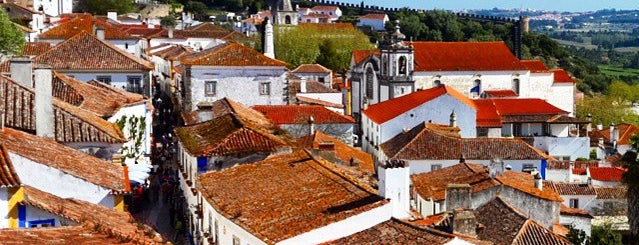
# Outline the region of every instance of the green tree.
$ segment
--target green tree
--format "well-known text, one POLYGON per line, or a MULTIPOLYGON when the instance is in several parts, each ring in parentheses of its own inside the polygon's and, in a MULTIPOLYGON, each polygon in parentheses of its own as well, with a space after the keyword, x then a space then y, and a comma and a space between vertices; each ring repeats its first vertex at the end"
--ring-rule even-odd
POLYGON ((172 15, 168 15, 161 18, 160 22, 161 26, 165 27, 166 28, 174 28, 177 24, 176 18, 172 15))
POLYGON ((135 6, 133 0, 81 0, 77 6, 81 12, 86 12, 91 13, 97 15, 105 15, 109 11, 115 11, 120 14, 125 13, 129 13, 133 11, 135 6))
POLYGON ((625 153, 623 159, 625 163, 624 167, 628 170, 623 175, 622 181, 627 185, 627 197, 628 209, 627 214, 630 226, 631 240, 630 238, 631 244, 639 244, 639 209, 637 208, 639 204, 639 162, 637 159, 637 151, 639 148, 639 134, 635 134, 631 136, 630 140, 633 150, 625 153))
POLYGON ((4 9, 0 9, 0 54, 5 55, 15 54, 21 52, 25 44, 25 40, 24 35, 20 29, 10 20, 4 9))
POLYGON ((576 245, 582 245, 586 244, 588 240, 588 236, 586 235, 585 231, 577 229, 572 226, 569 227, 569 232, 566 236, 567 239, 572 243, 576 245))
POLYGON ((607 224, 602 226, 592 226, 591 232, 591 236, 587 244, 592 245, 622 245, 622 237, 620 233, 613 231, 610 224, 607 224))
POLYGON ((184 11, 188 13, 192 13, 195 17, 197 19, 201 19, 205 18, 208 12, 208 8, 204 3, 197 1, 190 1, 185 4, 183 11, 184 11))
POLYGON ((615 103, 613 99, 609 96, 604 96, 599 95, 595 96, 586 96, 583 101, 577 104, 576 111, 576 115, 584 120, 587 114, 591 114, 593 123, 596 124, 608 125, 612 123, 617 123, 624 122, 634 124, 639 124, 639 117, 630 110, 626 105, 622 105, 615 103))

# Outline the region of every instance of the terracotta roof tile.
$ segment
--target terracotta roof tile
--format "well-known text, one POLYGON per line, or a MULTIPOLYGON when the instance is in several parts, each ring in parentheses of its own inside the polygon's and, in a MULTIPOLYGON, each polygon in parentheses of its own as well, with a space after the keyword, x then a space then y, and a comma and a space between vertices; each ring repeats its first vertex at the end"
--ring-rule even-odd
POLYGON ((382 13, 383 14, 377 13, 370 13, 363 16, 360 16, 359 19, 378 20, 383 20, 388 18, 388 16, 387 15, 382 13))
POLYGON ((314 118, 314 123, 319 124, 353 124, 356 122, 351 118, 327 109, 323 106, 305 105, 256 105, 251 107, 251 108, 264 114, 268 118, 276 124, 280 125, 283 124, 308 124, 311 116, 314 118))
POLYGON ((146 71, 154 69, 153 63, 149 62, 124 51, 86 32, 82 31, 51 49, 35 58, 35 62, 47 64, 51 66, 56 70, 115 70, 138 71, 146 71))
POLYGON ((568 183, 549 181, 544 181, 544 188, 550 188, 552 189, 561 195, 595 195, 597 194, 594 187, 591 185, 579 183, 568 183))
POLYGON ((204 22, 198 25, 192 26, 191 25, 188 29, 187 27, 188 30, 199 31, 225 31, 229 32, 230 30, 215 24, 211 22, 204 22))
POLYGON ((563 169, 567 170, 569 169, 571 164, 573 165, 573 168, 579 168, 594 167, 598 167, 599 165, 599 161, 597 160, 581 161, 572 161, 564 160, 562 161, 558 160, 554 160, 552 161, 548 161, 547 167, 545 168, 550 169, 563 169))
POLYGON ((439 160, 451 160, 458 159, 462 154, 466 159, 481 160, 490 160, 498 157, 502 159, 517 160, 547 159, 550 157, 519 139, 499 138, 461 138, 458 134, 458 128, 452 128, 430 123, 421 123, 416 126, 407 132, 399 134, 379 146, 388 158, 404 159, 409 160, 422 160, 426 159, 439 160))
POLYGON ((230 154, 236 154, 260 152, 272 152, 279 148, 288 145, 284 140, 268 132, 260 126, 248 121, 242 119, 234 114, 227 114, 199 124, 175 128, 176 135, 189 154, 193 156, 225 155, 230 154))
POLYGON ((560 215, 568 216, 572 216, 583 217, 592 219, 594 217, 585 210, 576 208, 571 208, 567 206, 562 203, 560 206, 560 215))
POLYGON ((538 114, 565 114, 568 113, 556 107, 541 99, 533 98, 490 98, 488 99, 478 99, 481 100, 491 100, 495 107, 499 115, 505 115, 538 114))
POLYGON ((523 70, 527 70, 516 57, 511 52, 504 42, 412 42, 414 49, 415 66, 414 70, 418 72, 425 71, 491 71, 498 70, 502 71, 523 70))
POLYGON ((476 105, 468 98, 452 88, 446 85, 418 91, 403 96, 371 105, 365 110, 363 112, 368 118, 377 124, 382 124, 406 112, 438 97, 447 94, 462 102, 471 108, 475 109, 476 105))
MULTIPOLYGON (((330 88, 319 82, 314 80, 307 80, 306 83, 306 87, 307 93, 340 93, 337 90, 330 88)), ((300 91, 300 87, 301 81, 295 80, 296 81, 291 81, 289 82, 289 86, 290 92, 292 97, 296 96, 300 91)))
MULTIPOLYGON (((615 125, 615 129, 619 131, 619 138, 616 142, 621 145, 625 145, 630 144, 630 137, 635 134, 639 133, 639 128, 638 126, 626 123, 620 123, 622 124, 615 125)), ((596 143, 598 137, 603 137, 606 142, 610 142, 610 128, 606 128, 602 130, 595 130, 592 132, 591 141, 593 137, 596 143)))
POLYGON ((260 112, 245 106, 226 97, 225 97, 216 101, 206 104, 206 107, 195 111, 187 112, 182 112, 182 117, 185 122, 185 125, 191 125, 204 122, 229 114, 234 114, 245 120, 250 121, 265 129, 273 127, 273 123, 260 112))
POLYGON ((38 36, 41 39, 68 39, 73 37, 82 32, 90 33, 94 33, 94 26, 101 27, 105 30, 105 39, 137 39, 136 37, 132 37, 127 33, 121 30, 115 25, 108 22, 104 19, 92 17, 90 14, 80 14, 70 20, 48 30, 38 36))
POLYGON ((16 186, 21 185, 21 181, 14 168, 10 158, 8 152, 7 148, 2 144, 0 144, 0 188, 12 187, 16 186))
POLYGON ((151 227, 142 224, 140 227, 132 216, 128 212, 120 211, 84 201, 71 198, 62 198, 42 191, 29 186, 24 186, 24 193, 25 198, 22 204, 29 205, 66 218, 79 223, 84 223, 94 227, 96 231, 109 232, 117 236, 124 238, 128 237, 133 243, 139 243, 146 244, 159 243, 165 240, 156 232, 152 232, 150 237, 145 234, 145 231, 154 231, 151 227), (96 224, 100 227, 95 228, 96 224))
POLYGON ((297 101, 299 105, 317 105, 326 107, 339 108, 344 108, 344 105, 330 102, 318 99, 311 98, 301 95, 303 94, 298 94, 295 98, 297 101))
POLYGON ((353 50, 352 53, 353 60, 355 64, 359 64, 367 58, 371 56, 378 56, 381 54, 379 50, 353 50))
POLYGON ((228 42, 203 51, 183 56, 180 60, 182 65, 196 65, 219 66, 287 66, 288 64, 282 61, 270 58, 257 51, 235 42, 228 42))
POLYGON ((4 128, 4 132, 0 132, 0 144, 4 144, 10 153, 16 154, 41 164, 46 165, 87 181, 110 189, 116 191, 124 191, 126 187, 124 183, 124 174, 123 167, 117 164, 105 161, 56 142, 52 140, 47 139, 23 132, 8 128, 4 128))
POLYGON ((290 72, 295 73, 330 73, 333 72, 329 69, 319 64, 302 64, 290 72))
POLYGON ((7 245, 30 244, 53 245, 76 244, 92 245, 111 244, 135 244, 132 242, 122 242, 126 239, 121 239, 105 232, 96 231, 88 225, 74 225, 72 226, 49 227, 41 228, 17 229, 5 228, 0 230, 0 240, 7 245))
POLYGON ((484 228, 479 230, 478 235, 479 239, 493 242, 496 244, 547 245, 551 244, 556 245, 567 245, 571 244, 570 242, 525 216, 522 212, 513 207, 499 196, 476 209, 477 222, 483 224, 484 228))
POLYGON ((166 60, 179 60, 179 58, 183 56, 195 52, 190 48, 185 46, 179 45, 171 45, 170 47, 160 50, 152 52, 150 55, 159 57, 166 60))
POLYGON ((41 54, 53 48, 50 43, 46 42, 26 42, 23 50, 21 55, 26 56, 36 56, 41 54))
POLYGON ((334 6, 319 5, 312 7, 311 10, 316 11, 333 11, 333 12, 338 10, 340 8, 336 6, 334 6))
POLYGON ((544 73, 549 72, 549 70, 547 66, 540 60, 521 60, 521 64, 527 69, 529 70, 533 73, 544 73))
POLYGON ((502 122, 501 117, 498 112, 492 100, 480 99, 482 100, 474 100, 477 109, 476 118, 476 123, 477 127, 497 127, 502 128, 502 122))
MULTIPOLYGON (((54 119, 56 123, 55 132, 55 140, 59 142, 93 142, 116 143, 126 142, 122 132, 116 125, 105 120, 89 112, 67 103, 54 98, 53 103, 54 115, 54 119)), ((36 121, 34 107, 34 101, 35 93, 30 89, 21 86, 12 80, 0 75, 0 92, 3 96, 0 99, 0 112, 5 112, 5 125, 9 127, 15 128, 29 132, 34 132, 36 121)))
POLYGON ((456 237, 452 235, 429 227, 420 227, 395 219, 391 219, 391 220, 378 224, 368 229, 340 239, 325 243, 326 244, 398 244, 446 244, 456 237))
POLYGON ((565 70, 561 69, 552 69, 551 71, 553 72, 554 76, 554 82, 557 83, 576 83, 576 80, 572 79, 572 78, 565 70))
POLYGON ((583 121, 566 115, 568 113, 556 107, 541 99, 529 98, 497 98, 474 99, 473 101, 477 109, 476 122, 478 127, 501 127, 502 123, 513 122, 539 122, 558 123, 583 122, 583 121))
POLYGON ((413 175, 411 177, 415 189, 419 195, 425 198, 433 198, 434 201, 440 201, 445 200, 446 187, 449 183, 464 184, 470 184, 472 193, 476 193, 488 189, 499 186, 507 186, 539 198, 554 201, 562 201, 560 195, 554 191, 549 189, 540 190, 534 186, 534 179, 533 175, 526 173, 506 170, 503 176, 498 176, 495 178, 491 178, 488 171, 488 167, 480 165, 467 163, 462 163, 430 172, 413 175))
POLYGON ((372 193, 332 170, 329 163, 311 158, 308 153, 298 151, 291 154, 272 157, 262 161, 238 166, 218 172, 211 172, 201 175, 198 180, 202 195, 220 213, 247 231, 267 243, 275 243, 356 215, 388 203, 384 198, 372 193), (231 189, 235 191, 226 191, 231 189))
POLYGON ((122 97, 126 98, 128 104, 129 103, 134 103, 139 102, 146 99, 145 98, 144 96, 140 94, 127 91, 123 89, 115 87, 105 83, 100 82, 95 80, 92 80, 85 83, 98 87, 102 89, 112 91, 110 92, 115 94, 113 95, 117 97, 122 97))
POLYGON ((572 174, 577 175, 586 175, 587 173, 587 169, 585 168, 573 168, 572 170, 572 174))
POLYGON ((626 199, 627 195, 627 187, 625 186, 613 186, 611 187, 595 187, 595 188, 597 195, 597 199, 626 199))
POLYGON ((483 92, 489 97, 518 97, 518 95, 515 91, 508 89, 504 90, 487 90, 483 92))
POLYGON ((320 149, 320 144, 324 144, 328 142, 334 144, 334 152, 336 157, 344 164, 350 164, 351 160, 355 162, 358 167, 363 171, 370 173, 376 173, 374 166, 374 162, 371 154, 365 152, 346 144, 341 141, 326 134, 320 131, 315 131, 314 135, 307 135, 300 138, 297 145, 310 149, 320 149))
POLYGON ((618 182, 622 181, 622 178, 623 174, 628 170, 618 167, 592 167, 588 168, 590 175, 593 180, 604 181, 614 181, 618 182))

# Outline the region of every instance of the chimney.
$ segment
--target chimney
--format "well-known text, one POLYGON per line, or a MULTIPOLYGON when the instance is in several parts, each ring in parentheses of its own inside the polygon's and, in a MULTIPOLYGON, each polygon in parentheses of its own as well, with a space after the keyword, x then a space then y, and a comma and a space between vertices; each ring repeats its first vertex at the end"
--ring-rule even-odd
POLYGON ((612 142, 616 140, 615 135, 615 124, 613 123, 611 123, 609 127, 609 132, 610 130, 609 135, 610 133, 609 138, 610 142, 612 142))
POLYGON ((53 139, 55 136, 54 126, 55 126, 53 110, 52 80, 52 71, 50 66, 38 64, 34 69, 35 101, 36 135, 47 138, 53 139))
POLYGON ((173 32, 173 27, 169 27, 168 30, 168 34, 167 32, 168 38, 172 38, 174 37, 173 32))
POLYGON ((308 121, 309 125, 309 135, 313 135, 315 132, 314 117, 312 116, 310 116, 308 121))
POLYGON ((305 77, 302 77, 300 83, 300 93, 307 93, 307 81, 305 77))
POLYGON ((468 184, 448 184, 446 188, 445 199, 445 205, 446 211, 452 211, 459 208, 464 209, 470 209, 472 205, 471 198, 471 186, 468 184))
POLYGON ((449 126, 451 127, 455 127, 457 126, 456 119, 456 115, 454 109, 450 115, 450 122, 449 126))
POLYGON ((465 156, 462 154, 461 153, 459 163, 461 164, 466 162, 465 156))
POLYGON ((505 172, 504 165, 504 164, 502 160, 498 158, 492 159, 489 165, 489 174, 491 178, 494 178, 498 176, 503 176, 504 170, 505 172))
POLYGON ((541 174, 538 171, 534 176, 534 182, 535 188, 540 189, 538 190, 543 190, 543 182, 541 174))
POLYGON ((95 29, 95 35, 98 39, 103 40, 105 40, 105 29, 103 27, 99 26, 98 25, 95 29))
POLYGON ((17 56, 10 59, 10 69, 11 79, 23 86, 29 88, 33 88, 33 68, 32 61, 29 57, 21 56, 17 56))
POLYGON ((452 220, 453 218, 452 227, 453 233, 463 234, 472 237, 477 237, 476 231, 477 223, 476 218, 472 210, 463 210, 457 209, 453 211, 453 215, 452 220))
POLYGON ((112 10, 107 12, 107 18, 117 22, 118 21, 117 17, 117 12, 112 10))
POLYGON ((410 217, 410 203, 409 180, 410 170, 408 165, 404 160, 391 159, 380 165, 378 169, 379 180, 378 184, 379 188, 379 195, 390 200, 392 208, 392 216, 401 219, 410 217))
POLYGON ((597 130, 603 130, 603 125, 601 124, 597 124, 596 127, 597 130))
POLYGON ((271 23, 270 19, 268 19, 265 27, 264 50, 264 55, 270 58, 275 58, 274 49, 274 44, 273 27, 271 23))

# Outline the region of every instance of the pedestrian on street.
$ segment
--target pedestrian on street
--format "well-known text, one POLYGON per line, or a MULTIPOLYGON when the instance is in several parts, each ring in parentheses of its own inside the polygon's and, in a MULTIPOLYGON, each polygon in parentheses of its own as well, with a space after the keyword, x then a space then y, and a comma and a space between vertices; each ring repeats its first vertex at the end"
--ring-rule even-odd
POLYGON ((175 223, 175 227, 176 233, 174 237, 174 241, 176 241, 182 236, 183 230, 183 223, 178 219, 175 223))

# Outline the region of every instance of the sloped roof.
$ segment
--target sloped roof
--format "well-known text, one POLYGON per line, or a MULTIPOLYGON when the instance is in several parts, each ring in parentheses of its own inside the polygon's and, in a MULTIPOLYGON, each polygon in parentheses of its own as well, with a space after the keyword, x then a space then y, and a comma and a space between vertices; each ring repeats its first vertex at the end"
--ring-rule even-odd
POLYGON ((314 118, 314 124, 353 124, 355 123, 354 119, 327 109, 323 106, 307 105, 256 105, 251 107, 251 108, 264 114, 268 118, 276 124, 280 125, 283 124, 309 124, 309 120, 311 116, 314 118))
POLYGON ((333 72, 329 69, 319 64, 302 64, 290 72, 295 73, 330 73, 333 72))
POLYGON ((0 144, 4 144, 9 152, 16 154, 33 161, 59 170, 63 172, 103 187, 116 191, 123 191, 127 188, 124 182, 124 172, 123 167, 118 164, 111 163, 48 139, 9 128, 5 128, 3 132, 0 132, 0 144))
POLYGON ((219 32, 224 31, 229 32, 231 31, 227 29, 215 24, 211 22, 204 22, 198 25, 188 27, 187 30, 200 31, 217 31, 219 32))
POLYGON ((381 54, 379 50, 353 50, 352 53, 352 57, 355 64, 359 64, 367 58, 371 56, 378 56, 381 54))
POLYGON ((259 52, 235 42, 228 42, 203 51, 187 55, 181 57, 181 64, 186 65, 226 66, 279 66, 286 67, 288 64, 282 61, 270 58, 259 52))
POLYGON ((507 90, 487 90, 483 92, 490 97, 518 97, 518 94, 514 91, 510 89, 505 89, 507 90))
POLYGON ((46 42, 29 42, 25 43, 25 46, 22 51, 21 55, 26 56, 36 56, 46 52, 47 51, 53 48, 53 47, 50 43, 46 42))
POLYGON ((605 186, 603 187, 595 187, 595 188, 597 195, 597 199, 626 199, 627 195, 627 187, 625 186, 605 186))
POLYGON ((504 42, 437 42, 421 41, 410 43, 414 46, 415 71, 419 72, 432 71, 503 71, 526 70, 525 66, 514 56, 504 42))
POLYGON ((307 97, 302 94, 296 94, 295 100, 296 99, 298 104, 301 105, 318 105, 326 107, 339 108, 344 108, 344 104, 333 103, 328 101, 317 99, 307 97))
POLYGON ((429 172, 413 175, 411 177, 415 189, 419 195, 425 198, 431 198, 435 201, 441 201, 445 200, 445 196, 446 188, 449 183, 463 184, 467 184, 471 185, 471 192, 475 193, 492 188, 502 186, 507 186, 539 198, 547 200, 561 202, 562 200, 561 196, 553 190, 549 189, 540 190, 534 186, 534 177, 529 173, 505 170, 503 176, 499 175, 494 178, 490 177, 488 167, 476 164, 466 163, 461 163, 452 166, 429 172))
POLYGON ((545 73, 549 72, 549 70, 547 66, 540 60, 520 60, 521 64, 528 70, 529 70, 533 73, 545 73))
MULTIPOLYGON (((338 93, 340 92, 332 88, 330 88, 319 82, 315 80, 307 80, 306 83, 306 87, 307 93, 338 93)), ((300 93, 301 87, 301 81, 297 80, 293 81, 289 81, 289 89, 292 96, 290 97, 293 97, 300 93)))
POLYGON ((375 174, 374 162, 371 154, 365 152, 354 147, 348 145, 339 140, 328 135, 320 131, 316 130, 314 134, 301 137, 298 141, 298 145, 305 148, 310 149, 319 149, 321 144, 329 142, 334 144, 335 150, 334 148, 335 156, 340 160, 345 163, 350 163, 352 160, 358 164, 360 169, 366 172, 375 174))
POLYGON ((128 33, 121 30, 115 25, 110 23, 105 19, 99 18, 95 18, 89 14, 78 14, 70 20, 52 28, 38 36, 41 39, 69 39, 83 32, 90 33, 94 33, 94 26, 103 28, 105 32, 105 39, 138 39, 135 37, 131 37, 128 33))
POLYGON ((544 181, 544 188, 550 188, 552 189, 561 195, 597 195, 595 188, 591 185, 584 183, 569 183, 550 181, 544 181))
POLYGON ((370 13, 363 16, 358 17, 358 19, 379 20, 383 20, 388 18, 387 14, 381 13, 370 13))
POLYGON ((175 129, 176 136, 190 155, 199 156, 237 154, 257 152, 271 152, 280 147, 288 145, 284 140, 263 130, 259 125, 256 125, 249 121, 243 120, 234 114, 226 114, 209 121, 189 126, 179 127, 175 129))
POLYGON ((4 244, 28 244, 51 245, 80 244, 89 245, 112 244, 133 244, 131 243, 122 243, 123 239, 114 236, 104 232, 95 231, 94 226, 84 225, 74 225, 72 226, 65 226, 49 227, 20 229, 6 228, 0 229, 0 240, 2 240, 4 244))
POLYGON ((567 216, 571 216, 582 217, 591 219, 594 217, 593 216, 589 214, 586 210, 577 208, 572 208, 567 206, 562 203, 560 206, 560 215, 567 216))
POLYGON ((554 76, 554 83, 576 83, 577 81, 572 78, 568 72, 562 69, 552 69, 551 71, 553 72, 554 76))
POLYGON ((407 132, 398 134, 379 146, 388 158, 404 159, 409 160, 451 160, 458 159, 463 155, 466 159, 479 160, 490 160, 498 157, 502 159, 515 160, 538 160, 547 159, 550 157, 526 143, 520 139, 500 138, 461 138, 458 133, 459 129, 446 126, 445 127, 430 123, 420 123, 407 132))
POLYGON ((340 239, 325 243, 326 244, 340 244, 344 245, 365 244, 421 244, 429 244, 433 245, 440 244, 446 244, 454 239, 456 236, 428 227, 419 227, 403 221, 391 218, 391 220, 385 221, 370 228, 340 239))
POLYGON ((24 188, 24 200, 20 203, 24 205, 29 205, 37 208, 63 217, 79 223, 85 223, 93 226, 100 225, 94 230, 102 232, 109 233, 125 238, 128 237, 133 243, 158 243, 163 242, 163 238, 149 226, 143 224, 139 225, 135 222, 130 222, 135 219, 127 212, 121 211, 85 201, 71 198, 62 198, 26 185, 24 188), (152 232, 150 237, 145 234, 146 230, 152 232))
POLYGON ((566 118, 557 117, 568 113, 554 106, 543 100, 534 98, 493 98, 477 99, 473 100, 477 108, 476 122, 478 127, 501 127, 502 123, 507 122, 554 122, 559 123, 565 121, 580 121, 570 117, 566 118))
POLYGON ((382 124, 408 111, 434 99, 445 94, 450 95, 471 108, 476 109, 476 107, 472 100, 463 95, 449 86, 445 85, 418 91, 399 97, 368 106, 363 112, 369 119, 378 124, 382 124))
POLYGON ((572 164, 574 168, 580 168, 593 167, 598 167, 599 165, 599 161, 597 160, 580 161, 558 160, 551 160, 553 161, 548 161, 546 168, 549 169, 563 169, 567 170, 569 169, 572 164))
POLYGON ((594 180, 603 181, 614 181, 618 182, 622 181, 623 175, 627 170, 619 167, 591 167, 587 169, 590 173, 590 177, 594 180))
MULTIPOLYGON (((615 125, 615 129, 619 131, 619 137, 616 142, 620 145, 626 145, 630 144, 630 139, 632 135, 639 133, 639 127, 635 125, 627 123, 619 123, 621 124, 615 125)), ((602 130, 594 130, 591 135, 591 140, 597 141, 597 138, 604 138, 605 142, 610 142, 610 129, 609 127, 602 130)))
POLYGON ((311 10, 316 11, 335 11, 339 9, 339 7, 337 6, 319 5, 317 5, 313 7, 312 6, 311 10))
POLYGON ((179 58, 183 56, 195 52, 190 48, 185 46, 173 44, 169 47, 164 49, 152 52, 150 55, 159 57, 166 60, 179 60, 179 58))
POLYGON ((572 243, 563 238, 529 218, 519 210, 513 207, 499 196, 476 209, 476 217, 478 222, 485 226, 479 230, 477 235, 479 239, 493 242, 496 244, 547 245, 551 244, 556 245, 568 245, 572 243))
POLYGON ((51 66, 56 70, 115 70, 138 71, 147 71, 155 68, 152 63, 124 51, 84 31, 81 31, 48 51, 36 57, 34 62, 47 64, 51 66))
POLYGON ((14 168, 10 158, 8 152, 7 148, 2 144, 0 144, 0 188, 12 187, 16 186, 21 185, 21 181, 14 168))
POLYGON ((182 117, 186 125, 191 125, 207 121, 232 113, 243 119, 254 123, 264 129, 267 129, 273 127, 272 122, 261 113, 242 104, 234 101, 226 97, 225 97, 216 101, 206 104, 207 108, 188 112, 182 112, 182 117))
POLYGON ((356 184, 333 170, 332 164, 312 158, 307 152, 297 151, 291 154, 272 157, 262 161, 238 166, 221 171, 207 173, 199 176, 199 188, 204 198, 221 214, 250 233, 267 243, 276 243, 298 235, 345 219, 389 203, 385 199, 356 184))
MULTIPOLYGON (((67 143, 74 142, 88 142, 121 143, 126 141, 122 132, 116 125, 105 120, 99 117, 94 114, 67 103, 54 98, 53 100, 54 120, 56 122, 55 133, 55 141, 67 143)), ((5 112, 5 126, 15 128, 28 132, 35 132, 35 125, 37 121, 35 117, 34 104, 35 93, 30 89, 23 87, 7 77, 0 76, 0 94, 7 95, 0 97, 0 112, 5 112)))

